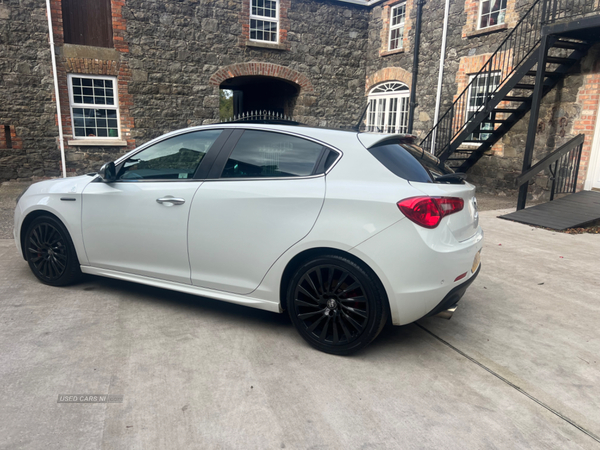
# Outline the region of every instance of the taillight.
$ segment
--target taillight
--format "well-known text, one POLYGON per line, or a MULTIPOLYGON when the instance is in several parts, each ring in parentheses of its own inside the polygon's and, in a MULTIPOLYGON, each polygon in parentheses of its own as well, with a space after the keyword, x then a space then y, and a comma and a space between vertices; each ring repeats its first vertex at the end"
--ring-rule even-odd
POLYGON ((398 202, 397 204, 402 213, 409 219, 417 224, 426 228, 434 228, 438 226, 443 217, 460 211, 464 208, 464 203, 463 199, 455 197, 413 197, 398 202))

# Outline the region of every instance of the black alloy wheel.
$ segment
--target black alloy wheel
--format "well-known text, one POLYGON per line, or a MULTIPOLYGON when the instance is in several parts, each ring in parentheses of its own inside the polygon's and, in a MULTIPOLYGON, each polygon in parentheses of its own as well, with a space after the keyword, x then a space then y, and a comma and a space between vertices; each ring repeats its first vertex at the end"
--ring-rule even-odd
POLYGON ((292 279, 288 289, 287 307, 292 321, 303 338, 317 349, 330 353, 342 355, 349 354, 366 346, 379 334, 387 319, 387 310, 386 299, 382 289, 373 274, 367 274, 365 270, 353 261, 337 255, 332 255, 319 258, 301 266, 292 279))
POLYGON ((55 286, 61 286, 73 283, 81 276, 80 266, 70 237, 64 226, 56 219, 50 216, 42 216, 35 219, 30 225, 24 237, 23 244, 27 260, 32 271, 37 278, 44 283, 55 286))

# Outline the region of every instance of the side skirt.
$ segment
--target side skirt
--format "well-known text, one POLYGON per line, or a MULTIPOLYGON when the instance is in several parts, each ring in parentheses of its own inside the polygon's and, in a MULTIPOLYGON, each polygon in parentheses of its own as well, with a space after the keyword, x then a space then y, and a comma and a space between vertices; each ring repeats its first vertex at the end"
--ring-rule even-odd
POLYGON ((223 301, 278 313, 282 312, 279 303, 263 300, 242 295, 213 290, 190 285, 127 273, 106 269, 82 265, 81 270, 83 273, 138 283, 155 287, 223 301))

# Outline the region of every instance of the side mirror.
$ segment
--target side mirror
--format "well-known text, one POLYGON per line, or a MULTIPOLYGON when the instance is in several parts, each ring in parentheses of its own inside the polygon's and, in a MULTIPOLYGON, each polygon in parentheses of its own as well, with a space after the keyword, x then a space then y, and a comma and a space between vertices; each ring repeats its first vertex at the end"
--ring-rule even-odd
POLYGON ((111 162, 104 164, 99 171, 98 174, 104 182, 112 182, 116 180, 116 171, 114 162, 111 161, 111 162))

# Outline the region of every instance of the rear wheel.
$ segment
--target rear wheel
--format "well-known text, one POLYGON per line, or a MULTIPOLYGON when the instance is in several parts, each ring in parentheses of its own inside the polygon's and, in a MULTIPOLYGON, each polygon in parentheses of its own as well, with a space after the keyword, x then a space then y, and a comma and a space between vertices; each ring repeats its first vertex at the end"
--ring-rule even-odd
POLYGON ((386 298, 378 282, 361 267, 353 261, 338 255, 330 255, 320 257, 302 265, 293 276, 287 290, 287 306, 290 317, 301 336, 310 344, 319 350, 332 354, 347 355, 367 346, 380 332, 387 320, 387 311, 386 298))
POLYGON ((79 263, 74 247, 67 230, 60 221, 51 216, 41 216, 33 220, 26 232, 23 243, 28 263, 34 275, 43 283, 54 286, 62 286, 74 283, 82 276, 79 263))

